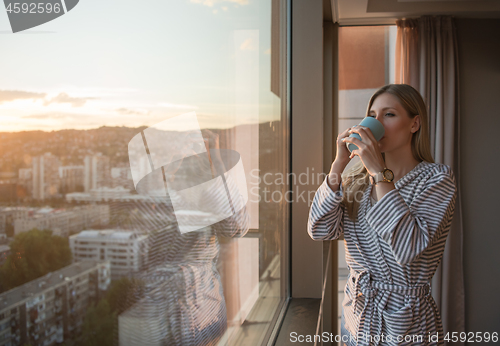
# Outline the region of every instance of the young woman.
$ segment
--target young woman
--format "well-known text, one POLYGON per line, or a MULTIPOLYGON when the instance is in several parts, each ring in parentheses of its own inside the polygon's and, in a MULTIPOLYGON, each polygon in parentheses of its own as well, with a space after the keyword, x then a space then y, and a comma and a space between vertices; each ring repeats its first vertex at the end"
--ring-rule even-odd
POLYGON ((385 135, 377 142, 369 128, 357 126, 345 130, 337 137, 337 153, 329 174, 316 192, 309 214, 308 233, 315 240, 334 240, 343 235, 345 240, 346 260, 350 272, 345 289, 341 322, 342 340, 345 345, 443 345, 443 332, 440 314, 435 302, 430 293, 430 282, 442 257, 454 210, 456 195, 455 177, 449 166, 434 163, 430 150, 426 106, 420 94, 413 87, 403 84, 390 84, 379 89, 370 99, 367 110, 367 116, 374 117, 382 123, 385 129, 385 135), (342 174, 348 163, 356 155, 361 161, 342 174), (350 153, 345 143, 354 143, 359 148, 350 153), (351 133, 358 133, 363 141, 347 136, 351 133))

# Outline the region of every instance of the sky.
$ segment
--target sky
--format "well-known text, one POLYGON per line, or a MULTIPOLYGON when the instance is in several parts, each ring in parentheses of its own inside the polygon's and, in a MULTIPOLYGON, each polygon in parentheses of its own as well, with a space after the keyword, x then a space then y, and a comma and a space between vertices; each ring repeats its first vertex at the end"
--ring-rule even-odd
POLYGON ((88 129, 103 126, 150 126, 177 115, 195 111, 201 128, 224 128, 242 124, 279 120, 279 98, 270 92, 270 52, 271 0, 81 0, 74 9, 53 21, 17 34, 12 34, 6 11, 0 10, 0 133, 30 130, 88 129))

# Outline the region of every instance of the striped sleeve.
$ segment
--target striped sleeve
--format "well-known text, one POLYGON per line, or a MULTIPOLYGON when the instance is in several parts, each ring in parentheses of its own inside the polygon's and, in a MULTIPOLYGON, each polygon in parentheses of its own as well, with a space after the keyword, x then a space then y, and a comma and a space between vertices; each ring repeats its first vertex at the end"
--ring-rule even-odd
POLYGON ((379 235, 383 240, 389 244, 396 260, 400 264, 407 264, 415 260, 443 234, 449 230, 453 216, 456 196, 456 187, 454 174, 448 166, 443 166, 448 168, 436 173, 427 181, 421 192, 417 194, 409 207, 397 189, 392 190, 381 198, 366 214, 366 219, 369 224, 379 235))
POLYGON ((315 240, 333 240, 338 239, 341 234, 343 234, 343 208, 341 204, 343 197, 342 184, 340 184, 340 190, 336 192, 332 191, 327 182, 328 176, 327 176, 316 192, 309 212, 308 227, 307 227, 310 237, 315 240))

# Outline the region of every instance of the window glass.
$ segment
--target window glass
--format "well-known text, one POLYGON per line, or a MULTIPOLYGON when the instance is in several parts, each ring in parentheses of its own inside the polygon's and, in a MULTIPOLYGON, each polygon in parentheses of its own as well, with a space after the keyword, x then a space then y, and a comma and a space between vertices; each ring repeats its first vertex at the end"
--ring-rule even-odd
MULTIPOLYGON (((339 27, 339 79, 338 132, 340 133, 357 124, 365 117, 369 99, 376 90, 386 84, 394 83, 395 66, 394 62, 395 58, 396 26, 352 26, 352 27, 339 27)), ((342 305, 344 298, 344 289, 348 275, 348 270, 345 258, 344 240, 337 243, 338 249, 338 302, 339 306, 338 313, 338 335, 340 335, 340 329, 342 305)), ((346 170, 359 161, 359 157, 355 156, 349 163, 346 170)))
POLYGON ((15 4, 0 13, 0 132, 0 251, 0 295, 5 312, 19 308, 29 296, 39 304, 54 304, 42 317, 35 305, 26 308, 25 319, 18 315, 12 317, 12 327, 6 338, 17 344, 65 342, 131 345, 144 344, 172 345, 261 344, 268 337, 286 294, 283 255, 287 210, 285 197, 289 152, 283 81, 286 65, 283 0, 183 0, 138 2, 129 0, 83 1, 68 0, 39 2, 49 18, 48 3, 54 19, 26 29, 13 15, 15 4), (71 282, 87 274, 99 279, 85 281, 78 296, 71 282), (56 17, 54 3, 63 5, 56 17))

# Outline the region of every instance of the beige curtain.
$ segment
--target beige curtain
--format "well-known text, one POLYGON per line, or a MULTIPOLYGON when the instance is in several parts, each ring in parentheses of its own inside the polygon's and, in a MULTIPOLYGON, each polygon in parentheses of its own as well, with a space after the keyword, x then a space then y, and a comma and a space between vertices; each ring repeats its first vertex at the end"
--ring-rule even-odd
MULTIPOLYGON (((396 64, 396 83, 410 84, 418 90, 424 98, 428 107, 431 144, 435 161, 449 165, 454 171, 458 185, 458 193, 452 226, 447 241, 443 258, 432 281, 432 294, 440 310, 443 322, 444 332, 465 332, 465 307, 463 257, 463 236, 460 179, 460 123, 457 39, 454 19, 449 16, 424 16, 417 19, 397 20, 396 64)), ((454 343, 454 345, 462 345, 465 343, 454 343)))
POLYGON ((417 91, 419 87, 419 71, 418 24, 418 20, 415 19, 397 20, 397 32, 395 64, 395 77, 396 83, 412 85, 417 91))

